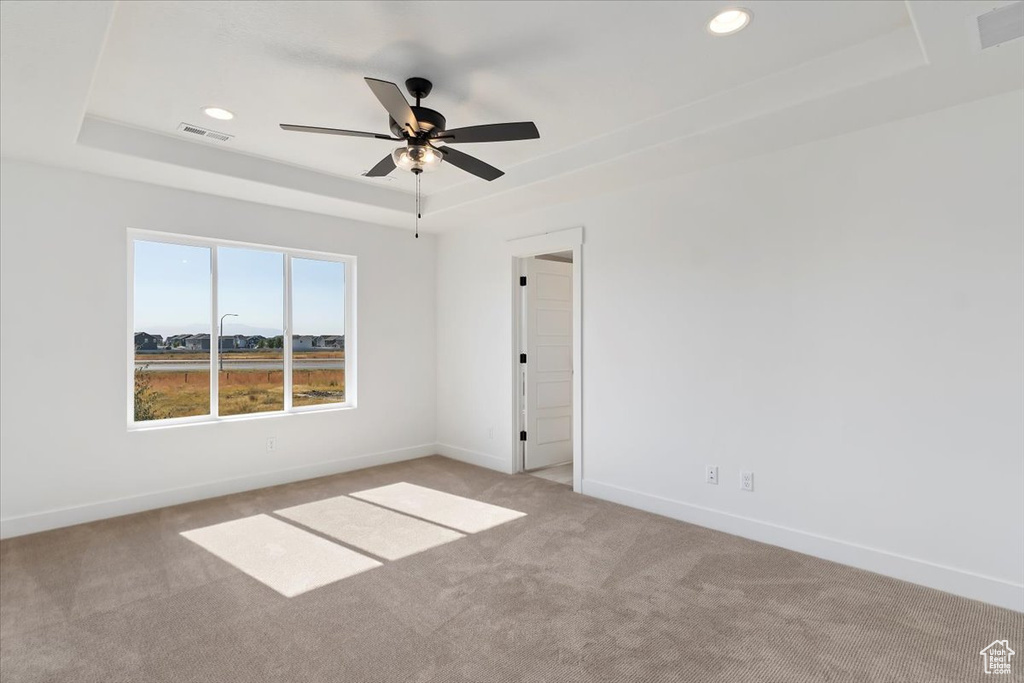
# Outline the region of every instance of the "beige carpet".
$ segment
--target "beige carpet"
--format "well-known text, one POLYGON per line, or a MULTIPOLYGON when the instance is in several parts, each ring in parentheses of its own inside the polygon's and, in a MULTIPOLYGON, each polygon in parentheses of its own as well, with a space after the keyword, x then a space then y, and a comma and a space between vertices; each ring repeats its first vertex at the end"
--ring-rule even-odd
MULTIPOLYGON (((451 683, 496 681, 560 682, 637 681, 647 683, 736 681, 986 681, 979 651, 998 637, 1024 654, 1024 615, 578 495, 563 486, 534 477, 505 475, 434 457, 211 500, 0 542, 0 679, 5 683, 48 681, 64 683, 393 682, 451 683), (180 533, 402 481, 526 513, 523 517, 287 598, 185 538, 180 533)), ((1024 666, 1013 662, 1015 676, 997 680, 1018 680, 1024 666)))

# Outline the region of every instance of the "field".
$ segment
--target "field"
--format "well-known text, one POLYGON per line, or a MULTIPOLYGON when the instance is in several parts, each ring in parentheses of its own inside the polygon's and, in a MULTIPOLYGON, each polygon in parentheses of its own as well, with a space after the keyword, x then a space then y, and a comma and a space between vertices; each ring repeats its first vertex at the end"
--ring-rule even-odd
MULTIPOLYGON (((208 371, 186 372, 147 371, 136 373, 136 420, 205 415, 209 413, 210 380, 208 371), (140 417, 140 402, 142 408, 153 411, 140 417)), ((283 410, 283 372, 279 370, 232 370, 220 372, 218 378, 220 393, 218 402, 220 416, 283 410)), ((344 369, 300 370, 293 370, 293 406, 300 406, 344 402, 345 373, 344 369)))

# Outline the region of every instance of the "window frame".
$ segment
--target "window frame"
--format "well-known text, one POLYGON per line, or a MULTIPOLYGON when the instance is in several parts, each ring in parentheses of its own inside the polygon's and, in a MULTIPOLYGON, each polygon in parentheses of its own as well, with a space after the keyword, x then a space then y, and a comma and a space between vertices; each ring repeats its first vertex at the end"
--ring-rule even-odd
POLYGON ((133 431, 190 425, 224 423, 248 420, 285 417, 292 415, 354 409, 357 405, 357 382, 356 287, 357 257, 350 255, 166 232, 129 228, 127 232, 127 396, 126 405, 128 429, 133 431), (210 410, 208 414, 136 422, 134 418, 135 359, 134 334, 135 272, 135 240, 210 249, 210 339, 210 410), (219 378, 217 369, 220 352, 217 321, 219 313, 218 288, 218 247, 249 249, 280 254, 283 258, 284 299, 283 370, 284 409, 276 411, 223 416, 219 415, 219 378), (292 365, 293 360, 292 281, 292 258, 344 263, 345 311, 345 402, 302 406, 293 406, 292 365))

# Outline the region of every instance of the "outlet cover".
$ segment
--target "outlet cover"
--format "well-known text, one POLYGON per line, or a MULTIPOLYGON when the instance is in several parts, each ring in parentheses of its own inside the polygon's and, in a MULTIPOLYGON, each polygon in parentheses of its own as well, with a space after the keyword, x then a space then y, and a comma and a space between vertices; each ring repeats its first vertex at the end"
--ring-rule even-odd
POLYGON ((269 453, 276 450, 276 437, 268 437, 266 441, 266 449, 269 453))
POLYGON ((706 478, 705 480, 707 484, 717 485, 719 481, 719 473, 718 466, 710 466, 709 464, 706 468, 706 478))
POLYGON ((750 471, 741 471, 740 484, 741 490, 752 492, 754 489, 754 484, 753 480, 754 474, 750 471))

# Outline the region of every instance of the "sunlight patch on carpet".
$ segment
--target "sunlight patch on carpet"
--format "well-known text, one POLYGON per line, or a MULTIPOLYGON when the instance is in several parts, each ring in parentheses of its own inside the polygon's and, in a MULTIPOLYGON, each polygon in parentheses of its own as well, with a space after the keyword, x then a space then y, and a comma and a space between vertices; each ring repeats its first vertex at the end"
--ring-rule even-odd
POLYGON ((351 496, 397 511, 468 533, 476 533, 525 516, 525 513, 412 484, 402 482, 373 489, 352 493, 351 496))
POLYGON ((279 510, 274 513, 348 544, 388 560, 396 560, 465 537, 461 533, 345 496, 339 496, 323 500, 279 510))
POLYGON ((181 535, 286 597, 292 597, 379 566, 380 562, 269 516, 261 514, 185 532, 181 535))

